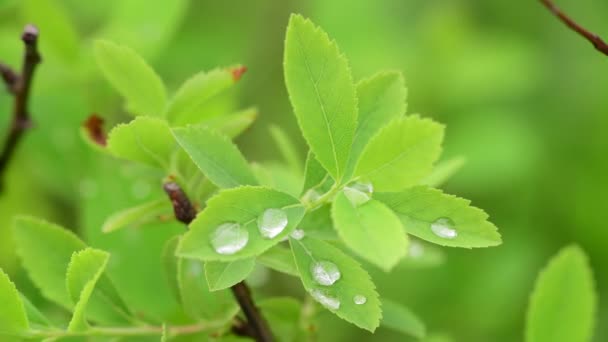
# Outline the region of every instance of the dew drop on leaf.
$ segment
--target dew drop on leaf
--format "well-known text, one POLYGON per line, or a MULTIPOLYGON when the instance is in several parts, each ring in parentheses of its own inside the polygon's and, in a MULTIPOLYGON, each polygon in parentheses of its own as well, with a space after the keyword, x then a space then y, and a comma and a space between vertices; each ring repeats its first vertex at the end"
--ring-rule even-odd
POLYGON ((359 206, 367 202, 371 199, 371 195, 373 192, 373 187, 371 183, 354 183, 344 188, 344 194, 351 203, 351 204, 355 206, 359 206))
POLYGON ((313 290, 311 293, 312 297, 318 302, 326 308, 330 310, 338 310, 340 307, 340 303, 339 299, 330 296, 319 290, 313 290))
POLYGON ((288 223, 287 215, 284 210, 280 209, 270 208, 272 209, 266 209, 258 218, 257 222, 259 231, 263 238, 270 239, 274 238, 284 230, 288 223))
POLYGON ((244 248, 248 241, 249 235, 247 230, 242 227, 239 223, 231 222, 230 222, 219 225, 211 236, 211 244, 216 252, 223 255, 229 255, 234 254, 244 248))
POLYGON ((361 295, 355 295, 353 298, 353 302, 358 305, 361 305, 366 303, 367 299, 365 296, 361 295))
POLYGON ((325 286, 330 286, 340 279, 341 274, 336 264, 328 261, 319 261, 313 263, 311 267, 311 271, 313 279, 319 284, 325 286))
POLYGON ((305 236, 305 232, 303 230, 299 229, 295 229, 291 234, 291 237, 297 240, 301 240, 305 236))
POLYGON ((443 217, 445 218, 440 218, 435 221, 431 224, 431 229, 435 235, 442 238, 449 239, 455 239, 458 235, 457 231, 456 231, 454 222, 451 219, 443 217))

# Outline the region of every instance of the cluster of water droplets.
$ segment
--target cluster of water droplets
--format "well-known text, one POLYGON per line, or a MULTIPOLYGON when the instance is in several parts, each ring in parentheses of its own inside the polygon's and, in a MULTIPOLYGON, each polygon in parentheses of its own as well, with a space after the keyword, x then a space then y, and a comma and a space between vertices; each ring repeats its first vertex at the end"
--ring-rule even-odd
POLYGON ((455 227, 455 223, 449 218, 443 217, 434 221, 431 225, 431 229, 433 233, 439 237, 446 239, 453 239, 457 237, 458 233, 455 227))
POLYGON ((373 185, 368 182, 356 182, 351 184, 343 189, 344 194, 351 203, 355 206, 359 206, 369 201, 371 198, 373 191, 373 185))
MULTIPOLYGON (((212 247, 218 254, 227 255, 231 255, 236 253, 243 249, 247 244, 249 240, 249 234, 248 230, 238 223, 234 222, 227 222, 218 226, 211 235, 210 239, 212 247)), ((288 223, 287 213, 281 209, 272 208, 264 210, 257 220, 257 225, 261 236, 265 239, 272 239, 284 231, 288 223)))

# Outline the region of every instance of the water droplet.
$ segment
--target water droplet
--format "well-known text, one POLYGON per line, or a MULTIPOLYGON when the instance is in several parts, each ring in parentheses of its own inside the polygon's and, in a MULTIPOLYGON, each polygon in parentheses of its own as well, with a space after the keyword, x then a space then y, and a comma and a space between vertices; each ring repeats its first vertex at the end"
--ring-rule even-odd
POLYGON ((421 257, 424 252, 424 247, 420 242, 416 241, 410 241, 410 246, 407 251, 408 255, 412 258, 416 259, 421 257))
POLYGON ((288 223, 287 213, 284 210, 271 208, 272 209, 266 209, 258 218, 257 222, 260 233, 263 237, 267 239, 271 239, 275 237, 282 232, 288 223))
POLYGON ((373 192, 373 187, 371 183, 361 183, 357 182, 345 187, 343 191, 345 195, 351 203, 355 206, 359 206, 367 202, 371 199, 371 195, 373 192))
POLYGON ((325 307, 330 310, 338 310, 340 307, 340 303, 339 299, 330 296, 319 290, 314 290, 310 293, 314 299, 325 307))
POLYGON ((295 229, 291 234, 291 237, 297 240, 301 240, 305 236, 305 232, 303 230, 299 229, 295 229))
POLYGON ((358 305, 361 305, 366 303, 367 299, 365 296, 361 295, 355 295, 353 298, 353 302, 358 305))
POLYGON ((302 199, 303 202, 309 203, 317 201, 321 196, 321 195, 317 190, 313 189, 309 189, 304 195, 302 199))
POLYGON ((431 224, 431 229, 435 235, 442 238, 449 239, 454 239, 459 235, 455 229, 455 224, 451 219, 443 217, 445 218, 440 218, 435 221, 431 224))
POLYGON ((232 222, 228 222, 218 226, 211 236, 211 243, 215 251, 220 254, 227 255, 235 254, 246 246, 249 235, 246 229, 242 228, 240 224, 232 222))
POLYGON ((328 286, 332 285, 341 278, 341 274, 338 268, 334 263, 327 261, 320 261, 318 262, 314 262, 311 267, 311 272, 314 280, 321 285, 328 286))

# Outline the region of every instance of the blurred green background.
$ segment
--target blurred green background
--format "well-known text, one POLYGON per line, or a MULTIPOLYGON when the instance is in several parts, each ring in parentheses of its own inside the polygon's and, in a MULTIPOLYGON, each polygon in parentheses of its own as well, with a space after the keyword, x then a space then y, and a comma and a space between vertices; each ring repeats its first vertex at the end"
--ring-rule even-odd
MULTIPOLYGON (((19 267, 9 233, 12 217, 17 214, 36 215, 78 231, 92 245, 112 252, 110 272, 129 304, 155 318, 170 314, 175 307, 160 271, 160 250, 165 239, 183 230, 179 225, 166 225, 102 236, 99 226, 112 211, 137 203, 161 191, 158 174, 142 174, 138 167, 105 157, 88 148, 79 136, 80 123, 91 113, 98 112, 111 123, 127 120, 118 97, 101 78, 91 55, 91 41, 101 37, 130 45, 151 62, 172 90, 197 71, 240 63, 250 68, 241 83, 217 105, 233 109, 254 105, 260 110, 259 120, 237 142, 251 161, 276 161, 280 156, 268 132, 269 123, 281 124, 299 144, 302 156, 306 151, 291 111, 283 80, 282 59, 284 34, 289 14, 295 11, 309 17, 330 34, 349 58, 356 80, 382 69, 402 69, 409 89, 409 113, 417 112, 448 124, 444 157, 464 155, 468 164, 444 186, 447 191, 473 200, 473 204, 486 210, 504 237, 502 247, 479 250, 444 249, 448 259, 440 267, 424 269, 399 268, 388 275, 369 267, 381 294, 411 307, 426 323, 430 332, 448 335, 455 341, 522 341, 526 304, 538 271, 559 247, 575 241, 589 253, 601 299, 608 296, 608 86, 608 58, 594 51, 589 44, 565 28, 536 1, 412 0, 308 0, 255 1, 121 0, 90 1, 68 0, 0 0, 0 60, 17 67, 23 50, 18 36, 25 23, 32 22, 40 27, 43 62, 35 79, 31 109, 36 124, 22 143, 6 177, 6 189, 0 196, 0 266, 39 303, 44 303, 19 267)), ((402 336, 380 329, 373 336, 326 314, 318 330, 321 341, 373 340, 404 341, 402 336)), ((608 3, 588 0, 563 1, 559 5, 593 31, 608 36, 605 18, 608 3)), ((261 282, 257 292, 263 295, 301 293, 299 282, 279 276, 271 282, 261 282)), ((608 341, 608 303, 600 301, 595 341, 608 341)), ((6 92, 0 92, 0 132, 7 132, 12 100, 6 92)))

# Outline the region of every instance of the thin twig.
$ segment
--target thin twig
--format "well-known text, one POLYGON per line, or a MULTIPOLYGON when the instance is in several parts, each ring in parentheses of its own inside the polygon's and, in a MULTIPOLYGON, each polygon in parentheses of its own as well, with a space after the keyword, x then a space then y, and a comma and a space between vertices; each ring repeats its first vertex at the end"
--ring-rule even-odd
POLYGON ((30 116, 28 110, 28 103, 32 81, 36 67, 41 61, 41 57, 38 51, 37 44, 39 33, 37 28, 32 25, 27 25, 24 30, 22 37, 25 47, 21 74, 19 75, 3 64, 0 64, 0 72, 8 90, 12 93, 14 98, 12 123, 2 151, 0 153, 0 182, 2 179, 2 175, 6 169, 12 157, 23 134, 31 125, 30 116))
POLYGON ((591 43, 597 50, 604 54, 608 56, 608 44, 597 35, 589 31, 580 25, 572 19, 555 5, 552 0, 540 0, 541 3, 548 9, 557 17, 567 26, 574 31, 591 43))
MULTIPOLYGON (((243 281, 231 287, 233 294, 247 319, 247 326, 243 326, 242 321, 237 321, 237 325, 234 328, 235 332, 242 334, 251 334, 253 338, 260 342, 269 342, 274 340, 272 333, 266 321, 253 301, 250 290, 244 281, 243 281)), ((196 211, 194 207, 184 191, 176 182, 169 181, 162 185, 172 203, 175 215, 178 220, 186 224, 190 224, 196 216, 196 211)))

